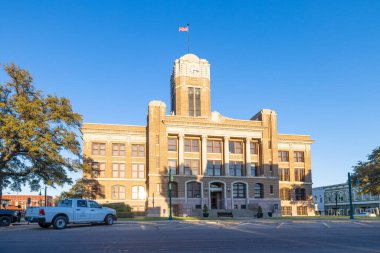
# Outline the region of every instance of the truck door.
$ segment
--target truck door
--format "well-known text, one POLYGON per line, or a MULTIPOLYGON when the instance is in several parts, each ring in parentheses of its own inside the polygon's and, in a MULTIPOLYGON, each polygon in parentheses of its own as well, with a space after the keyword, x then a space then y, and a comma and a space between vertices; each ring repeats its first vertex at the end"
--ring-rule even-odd
POLYGON ((77 222, 85 222, 89 221, 89 210, 88 205, 86 200, 77 200, 76 206, 74 209, 74 221, 77 222))
POLYGON ((103 210, 102 209, 101 204, 100 206, 97 202, 89 200, 88 203, 90 211, 90 217, 91 221, 95 221, 100 222, 104 220, 105 216, 105 214, 103 210))

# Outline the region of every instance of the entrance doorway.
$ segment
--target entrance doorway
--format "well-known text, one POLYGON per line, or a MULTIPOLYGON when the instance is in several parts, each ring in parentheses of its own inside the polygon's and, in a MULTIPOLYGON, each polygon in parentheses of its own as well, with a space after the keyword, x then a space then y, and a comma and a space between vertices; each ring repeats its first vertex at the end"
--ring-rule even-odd
POLYGON ((210 199, 211 209, 224 209, 224 185, 221 183, 216 182, 210 184, 210 199))

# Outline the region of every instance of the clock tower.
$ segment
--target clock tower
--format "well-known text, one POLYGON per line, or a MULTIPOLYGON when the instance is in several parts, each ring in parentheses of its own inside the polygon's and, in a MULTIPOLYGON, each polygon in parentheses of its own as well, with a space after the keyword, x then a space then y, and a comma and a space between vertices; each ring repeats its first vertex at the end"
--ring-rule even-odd
POLYGON ((198 58, 195 54, 186 54, 175 61, 171 78, 171 113, 180 116, 200 117, 205 118, 210 117, 211 106, 210 95, 210 65, 207 60, 198 58))

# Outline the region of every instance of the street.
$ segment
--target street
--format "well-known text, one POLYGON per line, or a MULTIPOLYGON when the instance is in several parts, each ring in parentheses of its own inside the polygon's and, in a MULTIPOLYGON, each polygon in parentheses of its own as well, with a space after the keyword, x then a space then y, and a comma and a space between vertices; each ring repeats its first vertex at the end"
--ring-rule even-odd
POLYGON ((260 221, 207 221, 175 221, 171 222, 165 221, 118 222, 112 226, 98 225, 71 225, 66 230, 42 229, 35 225, 15 225, 11 227, 0 227, 0 253, 33 252, 52 252, 56 253, 83 252, 230 252, 317 252, 380 252, 380 223, 376 221, 310 221, 262 220, 260 221))

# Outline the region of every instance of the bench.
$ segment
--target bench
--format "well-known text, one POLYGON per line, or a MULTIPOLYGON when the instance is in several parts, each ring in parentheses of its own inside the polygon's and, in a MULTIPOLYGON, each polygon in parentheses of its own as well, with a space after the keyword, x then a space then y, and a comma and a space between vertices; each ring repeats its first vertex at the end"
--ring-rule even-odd
POLYGON ((233 213, 231 212, 217 212, 217 217, 229 217, 233 218, 233 213))

